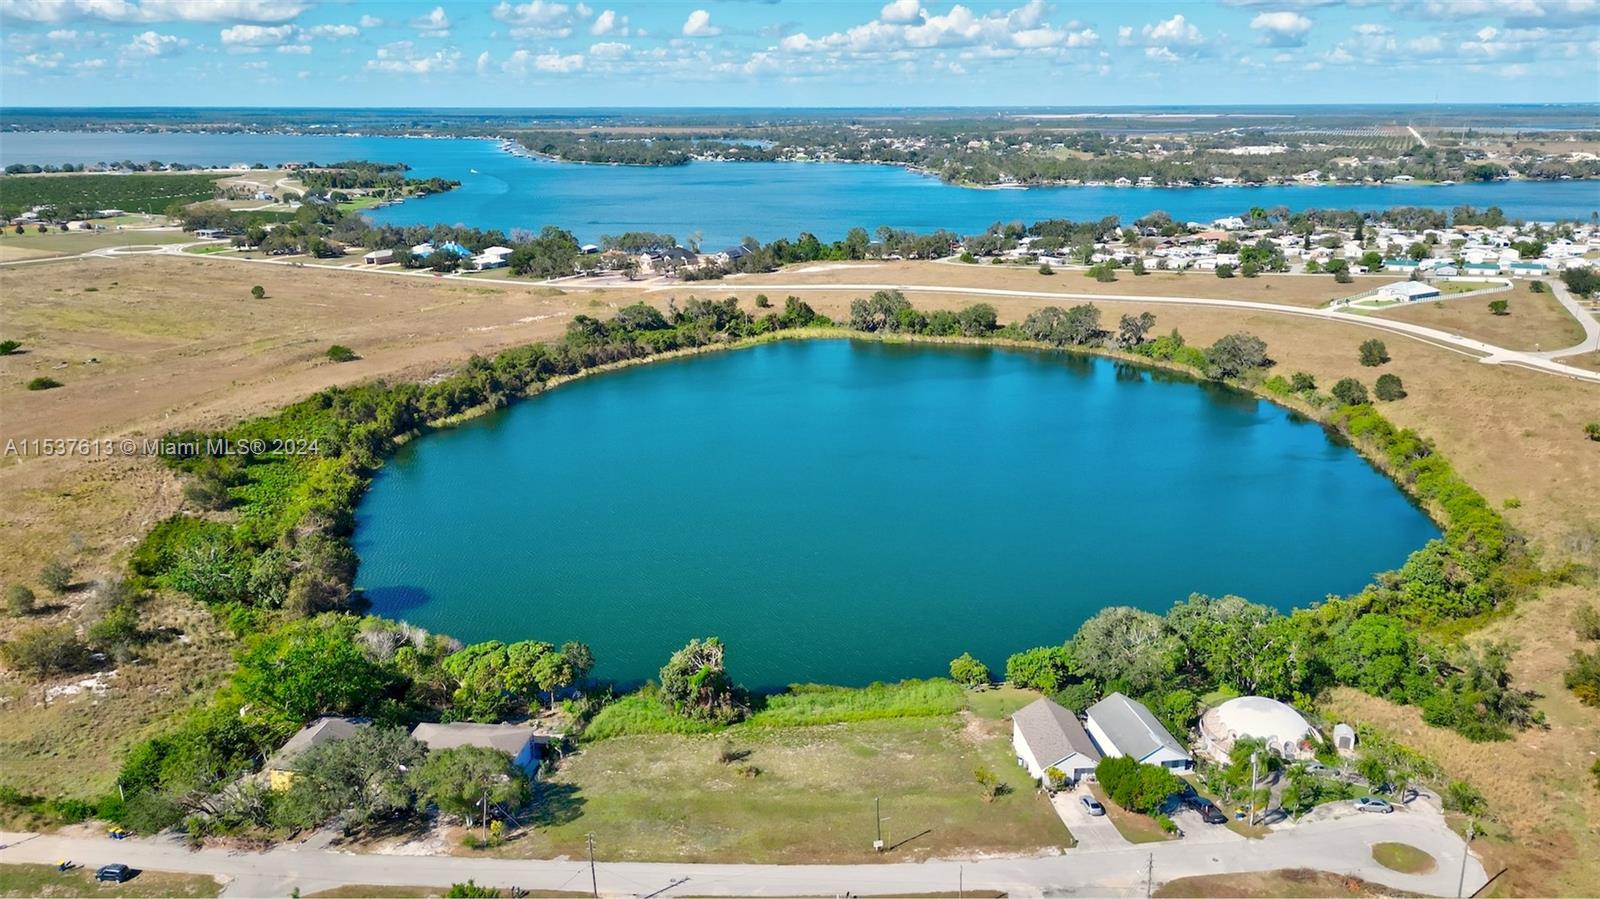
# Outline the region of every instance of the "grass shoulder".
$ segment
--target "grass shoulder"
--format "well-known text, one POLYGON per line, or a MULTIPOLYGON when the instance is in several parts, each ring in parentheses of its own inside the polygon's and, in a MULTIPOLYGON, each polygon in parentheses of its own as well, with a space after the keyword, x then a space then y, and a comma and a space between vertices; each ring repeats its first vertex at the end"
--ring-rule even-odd
POLYGON ((86 896, 131 897, 173 897, 177 899, 195 899, 218 896, 221 888, 214 877, 154 871, 140 871, 131 879, 121 884, 95 883, 93 871, 83 868, 74 868, 65 872, 58 871, 55 866, 42 864, 0 864, 0 897, 36 897, 46 899, 86 896))

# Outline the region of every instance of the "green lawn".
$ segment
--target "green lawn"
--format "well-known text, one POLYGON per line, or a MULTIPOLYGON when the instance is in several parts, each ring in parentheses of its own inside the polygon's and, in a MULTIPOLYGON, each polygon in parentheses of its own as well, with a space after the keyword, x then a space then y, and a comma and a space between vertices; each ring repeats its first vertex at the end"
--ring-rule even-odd
POLYGON ((1459 293, 1464 293, 1496 286, 1498 282, 1476 281, 1463 281, 1459 282, 1447 281, 1440 281, 1435 284, 1444 294, 1459 293))
POLYGON ((1373 846, 1372 854, 1375 861, 1389 869, 1408 874, 1424 874, 1437 869, 1437 861, 1429 853, 1408 844, 1396 842, 1381 842, 1373 846))
POLYGON ((53 230, 40 235, 30 228, 27 233, 19 235, 8 229, 0 237, 0 247, 34 251, 41 253, 69 255, 111 246, 168 244, 187 242, 195 239, 192 235, 177 231, 134 230, 130 229, 119 231, 112 229, 89 232, 64 232, 53 230))
POLYGON ((822 726, 741 729, 719 734, 648 734, 587 743, 542 784, 537 826, 495 851, 519 858, 582 854, 587 833, 594 833, 597 856, 603 860, 743 861, 757 863, 797 863, 899 861, 956 854, 1039 851, 1071 845, 1066 828, 1012 757, 1007 723, 948 713, 934 717, 884 719, 822 726), (973 774, 980 764, 997 774, 1007 791, 986 802, 973 774), (881 799, 886 853, 874 853, 874 797, 881 799), (737 759, 721 761, 723 747, 732 749, 737 759))
POLYGON ((141 871, 132 879, 122 884, 95 884, 92 871, 81 868, 59 873, 54 866, 38 864, 7 864, 0 867, 0 897, 69 897, 92 896, 125 897, 216 897, 220 890, 218 883, 210 876, 141 871))

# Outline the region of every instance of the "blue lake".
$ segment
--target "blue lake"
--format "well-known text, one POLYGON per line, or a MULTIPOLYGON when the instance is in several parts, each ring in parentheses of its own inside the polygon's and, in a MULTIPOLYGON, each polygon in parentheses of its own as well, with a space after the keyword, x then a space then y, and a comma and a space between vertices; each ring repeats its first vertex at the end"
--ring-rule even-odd
POLYGON ((1317 425, 1235 390, 1076 355, 987 348, 907 346, 832 340, 787 342, 630 368, 584 379, 405 447, 383 468, 360 505, 354 542, 362 561, 358 578, 377 611, 465 639, 581 640, 593 645, 599 676, 625 680, 653 677, 670 652, 691 637, 715 634, 729 642, 731 672, 753 687, 808 681, 848 684, 942 674, 951 658, 968 650, 998 670, 1017 649, 1062 641, 1099 608, 1123 603, 1161 611, 1190 593, 1237 594, 1284 610, 1362 588, 1374 572, 1394 567, 1438 531, 1398 488, 1317 425))
POLYGON ((668 232, 685 242, 698 231, 707 246, 721 247, 749 235, 765 241, 809 230, 825 240, 838 239, 852 226, 976 232, 997 221, 1061 218, 1087 220, 1115 214, 1127 222, 1158 208, 1181 220, 1205 221, 1259 207, 1384 209, 1399 206, 1500 206, 1508 216, 1532 220, 1587 218, 1600 207, 1600 182, 1513 182, 1488 184, 1205 188, 1201 189, 1062 187, 1021 190, 975 190, 952 186, 893 166, 790 163, 695 163, 678 167, 648 168, 557 163, 507 154, 493 141, 379 137, 255 134, 43 132, 0 132, 0 163, 85 163, 131 159, 219 165, 360 159, 408 163, 419 177, 441 176, 463 181, 461 189, 373 211, 375 221, 397 224, 461 224, 484 228, 535 230, 548 223, 571 229, 584 242, 629 230, 668 232))

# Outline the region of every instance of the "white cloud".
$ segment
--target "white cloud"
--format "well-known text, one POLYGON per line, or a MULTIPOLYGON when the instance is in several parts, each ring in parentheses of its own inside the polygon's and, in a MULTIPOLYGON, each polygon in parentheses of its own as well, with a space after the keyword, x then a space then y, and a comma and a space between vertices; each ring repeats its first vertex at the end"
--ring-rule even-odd
POLYGON ((231 22, 274 23, 291 21, 311 6, 308 0, 139 0, 0 0, 0 16, 21 21, 52 23, 81 19, 93 19, 121 23, 178 22, 213 23, 231 22))
POLYGON ((1153 25, 1143 26, 1142 33, 1146 41, 1154 45, 1169 47, 1176 45, 1181 46, 1197 46, 1203 44, 1205 40, 1198 27, 1188 22, 1182 14, 1176 14, 1172 18, 1153 25))
POLYGON ((585 57, 581 54, 571 54, 565 55, 555 52, 535 53, 522 48, 513 53, 502 66, 502 71, 510 75, 523 76, 531 72, 564 74, 582 69, 585 63, 585 57))
POLYGON ((1134 29, 1130 26, 1120 26, 1118 29, 1118 44, 1121 46, 1131 46, 1134 42, 1133 35, 1134 29))
POLYGON ((326 24, 311 27, 303 30, 304 34, 313 37, 324 37, 332 39, 338 39, 354 37, 361 33, 360 28, 346 24, 326 24))
POLYGON ((238 25, 224 29, 219 33, 222 45, 234 47, 259 47, 277 45, 288 39, 295 31, 295 26, 286 24, 278 26, 238 25))
POLYGON ((171 55, 180 51, 189 45, 189 40, 174 35, 162 34, 152 31, 146 31, 135 36, 124 49, 124 55, 131 57, 157 57, 171 55))
POLYGON ((312 53, 312 47, 308 44, 287 44, 277 47, 276 52, 281 54, 300 55, 306 55, 312 53))
POLYGON ((1443 20, 1455 20, 1477 18, 1496 18, 1506 25, 1529 27, 1543 26, 1548 27, 1592 25, 1600 14, 1600 0, 1407 0, 1397 4, 1400 11, 1430 19, 1443 20))
POLYGON ((880 12, 880 19, 884 22, 890 24, 909 24, 922 19, 922 9, 920 0, 892 0, 883 6, 880 12))
POLYGON ((777 48, 791 52, 849 54, 869 59, 905 63, 891 54, 939 48, 968 48, 974 56, 1007 57, 1026 51, 1051 53, 1098 45, 1100 37, 1094 30, 1073 22, 1059 28, 1047 22, 1048 8, 1043 0, 1032 0, 1008 11, 977 15, 968 7, 956 4, 944 15, 931 15, 919 6, 914 17, 907 19, 908 4, 890 4, 884 7, 880 19, 815 38, 803 32, 784 37, 777 48))
POLYGON ((1177 62, 1181 60, 1172 50, 1164 46, 1145 47, 1144 54, 1148 59, 1161 62, 1177 62))
POLYGON ((462 55, 458 49, 451 47, 425 54, 419 52, 411 41, 399 41, 378 48, 374 58, 367 61, 365 65, 366 70, 389 73, 425 75, 440 72, 454 71, 462 55))
POLYGON ((359 27, 368 29, 380 27, 384 24, 384 19, 370 15, 363 15, 359 20, 359 27))
POLYGON ((606 9, 597 16, 590 28, 590 34, 594 36, 614 36, 627 37, 630 33, 629 18, 623 15, 619 15, 610 9, 606 9))
POLYGON ((607 60, 618 59, 626 55, 630 48, 629 44, 618 42, 598 42, 591 45, 588 52, 591 58, 607 60))
POLYGON ((437 6, 427 14, 415 18, 410 21, 410 26, 428 37, 443 37, 448 35, 451 24, 450 20, 442 6, 437 6))
POLYGON ((1250 23, 1250 29, 1262 32, 1264 43, 1273 46, 1300 46, 1304 44, 1306 34, 1311 30, 1313 23, 1308 17, 1292 11, 1277 11, 1275 12, 1264 12, 1254 17, 1250 23))
POLYGON ((520 39, 532 37, 567 37, 572 33, 575 17, 586 17, 592 11, 580 4, 580 9, 576 10, 562 3, 537 0, 515 5, 503 0, 493 9, 492 14, 495 19, 513 26, 512 35, 520 39))
POLYGON ((721 33, 721 29, 710 24, 710 13, 703 9, 696 9, 689 14, 682 28, 682 35, 689 37, 712 37, 721 33))

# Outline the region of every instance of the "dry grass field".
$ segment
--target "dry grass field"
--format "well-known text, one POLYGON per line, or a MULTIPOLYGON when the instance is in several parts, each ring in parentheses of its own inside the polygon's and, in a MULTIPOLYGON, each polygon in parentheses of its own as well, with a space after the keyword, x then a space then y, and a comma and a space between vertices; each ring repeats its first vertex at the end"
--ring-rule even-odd
POLYGON ((1554 350, 1578 344, 1584 337, 1582 327, 1551 293, 1533 293, 1526 282, 1518 281, 1511 292, 1453 300, 1432 301, 1388 308, 1372 314, 1381 317, 1414 323, 1485 341, 1511 349, 1528 350, 1554 350), (1507 315, 1495 315, 1487 308, 1490 300, 1506 299, 1509 303, 1507 315))
MULTIPOLYGON (((0 360, 0 442, 11 437, 160 433, 171 428, 217 424, 271 408, 326 386, 376 377, 427 377, 470 355, 558 335, 573 313, 604 314, 641 297, 660 307, 673 297, 769 294, 780 307, 784 291, 760 288, 814 277, 792 272, 646 292, 630 288, 553 290, 510 282, 479 284, 181 257, 76 260, 0 268, 0 336, 21 339, 27 352, 0 360), (363 359, 336 366, 321 355, 332 342, 352 346, 363 359), (45 373, 65 383, 60 389, 29 393, 21 383, 45 373), (249 299, 254 283, 266 287, 267 300, 249 299)), ((1410 396, 1382 407, 1386 417, 1424 433, 1494 504, 1517 500, 1506 512, 1548 564, 1574 557, 1598 565, 1600 446, 1584 438, 1582 424, 1600 413, 1600 387, 1515 368, 1483 365, 1467 354, 1359 325, 1261 312, 1148 304, 1098 300, 1109 323, 1122 313, 1154 312, 1158 334, 1177 328, 1197 345, 1241 329, 1263 337, 1281 372, 1309 371, 1324 389, 1346 375, 1370 385, 1381 372, 1399 374, 1410 396), (1372 335, 1384 338, 1393 361, 1378 369, 1359 366, 1356 347, 1372 335)), ((1581 893, 1600 881, 1600 800, 1586 771, 1600 745, 1600 712, 1577 705, 1559 679, 1574 640, 1569 613, 1591 588, 1552 587, 1541 598, 1495 621, 1484 634, 1515 637, 1517 681, 1540 691, 1551 727, 1499 744, 1476 744, 1421 724, 1416 711, 1343 690, 1329 698, 1329 714, 1384 727, 1483 789, 1494 811, 1493 835, 1477 843, 1492 863, 1512 865, 1502 890, 1520 893, 1581 893)), ((125 667, 101 698, 87 692, 39 707, 37 692, 4 683, 6 734, 0 734, 0 782, 49 791, 86 792, 108 784, 115 751, 204 691, 230 649, 205 616, 176 602, 151 608, 155 619, 181 629, 190 641, 156 645, 145 664, 125 667)), ((115 572, 150 524, 184 506, 179 483, 153 459, 0 459, 0 585, 34 581, 41 563, 58 556, 73 561, 80 582, 115 572)), ((1053 291, 1109 292, 1088 278, 941 264, 898 264, 813 274, 836 283, 954 283, 1053 291)), ((1200 289, 1276 291, 1271 300, 1315 304, 1335 295, 1331 278, 1235 279, 1152 275, 1111 285, 1149 285, 1151 294, 1217 296, 1200 289)), ((861 290, 806 291, 806 301, 838 319, 861 290)), ((908 288, 919 308, 958 308, 976 298, 908 288)), ((1046 300, 992 298, 1004 322, 1019 318, 1046 300)), ((80 589, 48 618, 69 617, 80 589)), ((0 618, 0 637, 14 627, 14 619, 0 618)))
POLYGON ((41 234, 32 230, 20 235, 10 231, 0 232, 0 262, 4 262, 70 256, 108 247, 151 246, 193 241, 194 237, 181 231, 130 229, 120 231, 112 229, 101 231, 67 232, 53 231, 41 234))
POLYGON ((823 263, 795 266, 776 273, 738 277, 704 284, 704 291, 715 292, 719 286, 742 289, 762 284, 840 284, 857 283, 942 284, 947 286, 1108 295, 1170 296, 1244 300, 1314 307, 1400 279, 1393 277, 1357 277, 1351 284, 1338 284, 1331 275, 1264 275, 1254 278, 1219 278, 1210 273, 1151 272, 1141 277, 1120 269, 1114 282, 1100 283, 1080 270, 1058 270, 1052 275, 1042 275, 1032 266, 903 261, 899 262, 823 263))

